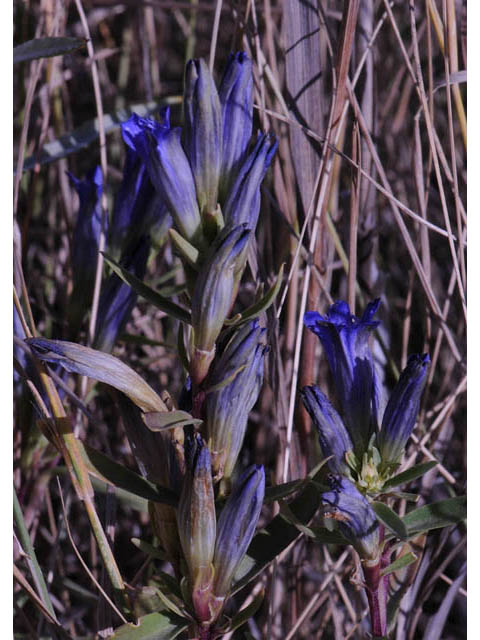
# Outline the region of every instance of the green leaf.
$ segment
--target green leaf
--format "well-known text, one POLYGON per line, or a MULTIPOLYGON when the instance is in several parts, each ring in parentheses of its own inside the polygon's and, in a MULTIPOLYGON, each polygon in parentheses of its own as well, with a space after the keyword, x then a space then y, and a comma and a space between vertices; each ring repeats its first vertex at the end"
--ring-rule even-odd
POLYGON ((255 597, 251 603, 246 607, 237 613, 233 618, 228 628, 228 632, 231 632, 237 629, 247 622, 248 620, 254 616, 261 606, 264 598, 264 593, 263 588, 255 597))
POLYGON ((67 37, 47 37, 43 38, 37 38, 23 43, 13 48, 13 64, 35 60, 36 59, 54 57, 70 53, 86 46, 87 40, 83 38, 67 37))
POLYGON ((154 432, 163 431, 185 425, 197 425, 202 424, 202 420, 193 418, 188 412, 180 410, 173 410, 175 411, 161 412, 147 412, 143 414, 144 421, 148 428, 154 432))
POLYGON ((106 261, 115 273, 138 294, 145 298, 149 302, 166 313, 170 316, 191 325, 191 317, 190 312, 161 295, 156 291, 144 283, 134 275, 120 265, 111 258, 107 254, 103 254, 106 261))
POLYGON ((276 281, 274 284, 260 300, 240 314, 237 314, 234 318, 225 321, 225 326, 242 324, 258 316, 262 312, 269 308, 274 301, 280 289, 283 277, 284 268, 284 264, 282 264, 276 281))
POLYGON ((161 487, 150 482, 133 471, 115 462, 100 452, 86 444, 84 444, 78 441, 83 460, 89 473, 100 480, 115 487, 120 488, 144 499, 171 505, 175 507, 178 502, 176 494, 166 487, 161 487))
POLYGON ((422 463, 418 464, 389 479, 383 486, 383 490, 391 487, 395 487, 405 483, 410 482, 423 475, 429 471, 437 465, 437 461, 428 461, 430 462, 422 463))
POLYGON ((264 504, 274 502, 287 497, 304 486, 306 482, 305 480, 296 480, 279 485, 268 487, 265 491, 264 504))
POLYGON ((401 540, 406 540, 408 536, 407 529, 401 518, 391 509, 383 503, 379 502, 372 502, 371 505, 374 511, 380 521, 401 540))
MULTIPOLYGON (((235 575, 235 582, 232 589, 232 594, 240 590, 258 575, 262 571, 300 535, 299 529, 288 521, 282 514, 278 514, 267 527, 255 535, 245 557, 235 575)), ((289 509, 302 524, 307 525, 316 513, 320 504, 320 494, 310 482, 299 496, 289 503, 289 509)))
MULTIPOLYGON (((98 119, 93 119, 85 123, 78 128, 45 145, 34 155, 26 158, 23 167, 23 171, 32 170, 35 166, 47 164, 65 157, 86 147, 96 140, 99 135, 98 119)), ((151 102, 144 104, 137 104, 121 109, 110 114, 104 114, 104 127, 107 134, 117 129, 121 124, 129 119, 134 112, 143 117, 153 114, 162 106, 169 104, 175 104, 182 100, 171 98, 156 102, 151 102)))
POLYGON ((126 624, 118 627, 110 638, 113 640, 172 640, 188 628, 189 622, 169 612, 164 612, 160 613, 152 613, 142 617, 138 620, 136 625, 132 624, 126 624))
POLYGON ((174 228, 169 229, 169 234, 172 241, 180 255, 187 263, 195 269, 198 270, 199 264, 199 258, 200 254, 198 250, 192 245, 182 236, 178 233, 174 228))
POLYGON ((328 544, 335 544, 350 545, 349 541, 344 538, 338 530, 331 531, 325 527, 311 527, 311 530, 316 540, 321 543, 328 544))
POLYGON ((402 520, 407 529, 409 536, 419 532, 426 531, 437 528, 442 528, 459 522, 467 518, 467 500, 466 496, 458 496, 427 505, 421 507, 410 512, 402 518, 402 520))
POLYGON ((412 552, 409 552, 402 555, 389 565, 381 571, 381 576, 384 576, 404 568, 411 564, 417 560, 417 556, 412 552))
POLYGON ((136 538, 131 538, 132 544, 139 549, 144 553, 151 556, 163 562, 168 562, 169 560, 166 553, 159 547, 155 547, 149 543, 140 539, 136 538))

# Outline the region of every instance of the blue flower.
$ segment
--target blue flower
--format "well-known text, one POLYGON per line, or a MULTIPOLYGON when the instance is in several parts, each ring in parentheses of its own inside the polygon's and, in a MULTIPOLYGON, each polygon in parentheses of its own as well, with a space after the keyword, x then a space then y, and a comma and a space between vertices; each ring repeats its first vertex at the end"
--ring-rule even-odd
POLYGON ((371 352, 368 344, 370 333, 380 323, 372 319, 380 303, 378 299, 369 304, 360 319, 351 314, 347 302, 339 301, 331 306, 325 317, 316 312, 306 312, 304 319, 305 325, 318 336, 326 352, 335 387, 343 412, 346 426, 352 440, 357 458, 361 459, 368 446, 371 435, 378 430, 378 393, 376 376, 371 352))
MULTIPOLYGON (((95 348, 110 352, 113 348, 118 335, 124 328, 137 301, 137 295, 133 289, 119 278, 116 274, 112 274, 107 280, 102 290, 99 306, 94 344, 95 348)), ((149 238, 144 236, 130 254, 125 255, 122 261, 122 265, 140 279, 144 278, 150 246, 149 238)))
MULTIPOLYGON (((78 329, 86 310, 89 308, 93 291, 97 262, 102 220, 101 198, 103 189, 103 181, 101 169, 98 165, 86 174, 83 180, 78 179, 70 173, 68 173, 79 196, 80 205, 73 233, 72 256, 73 289, 69 307, 70 324, 73 332, 78 329)), ((105 232, 107 221, 105 220, 105 232)))
POLYGON ((125 123, 123 130, 124 138, 128 145, 138 153, 147 167, 151 181, 164 200, 179 232, 192 244, 196 246, 202 245, 203 239, 201 227, 201 219, 197 201, 194 179, 189 162, 181 144, 181 132, 179 128, 171 129, 169 125, 168 111, 162 124, 150 118, 142 118, 135 114, 125 123))
POLYGON ((368 501, 347 478, 330 474, 327 479, 331 490, 322 494, 322 501, 331 507, 329 513, 335 520, 341 533, 356 550, 362 559, 372 560, 377 558, 379 550, 379 524, 375 514, 368 501))
POLYGON ((307 386, 302 389, 301 394, 302 400, 311 417, 314 424, 317 429, 322 450, 325 457, 334 456, 328 463, 331 472, 347 475, 349 474, 349 468, 346 462, 346 453, 353 450, 353 444, 340 416, 331 404, 326 396, 315 386, 307 386))
POLYGON ((244 51, 230 55, 219 89, 219 96, 221 104, 223 120, 223 135, 221 190, 222 194, 227 194, 229 186, 239 167, 241 161, 247 149, 252 133, 253 111, 253 94, 252 63, 244 51))
POLYGON ((230 590, 233 577, 246 552, 255 532, 263 503, 265 488, 265 476, 263 466, 254 465, 243 473, 228 499, 220 515, 217 528, 217 536, 213 561, 215 572, 213 590, 218 599, 225 598, 230 590))
POLYGON ((413 430, 419 409, 421 397, 425 386, 430 360, 428 354, 423 355, 412 355, 409 359, 406 367, 402 372, 398 381, 390 397, 383 416, 382 425, 378 438, 379 448, 383 463, 394 463, 398 461, 413 430))
POLYGON ((122 123, 122 134, 127 145, 127 149, 121 185, 116 195, 109 235, 109 254, 118 260, 125 252, 129 252, 142 236, 149 232, 156 234, 159 226, 163 230, 171 226, 172 222, 163 199, 153 186, 146 166, 140 154, 130 146, 131 138, 132 122, 122 123))
POLYGON ((247 224, 248 228, 255 230, 257 224, 260 207, 260 186, 278 145, 273 134, 259 134, 254 148, 243 160, 227 197, 223 210, 224 218, 227 225, 247 224))
POLYGON ((191 372, 197 383, 201 382, 208 370, 208 366, 213 358, 216 341, 232 305, 234 292, 234 277, 238 260, 249 238, 250 232, 245 225, 240 225, 233 228, 224 228, 211 247, 199 272, 195 285, 192 301, 193 346, 195 350, 193 356, 192 367, 196 372, 191 372))
POLYGON ((222 476, 230 477, 241 449, 245 435, 249 413, 256 402, 263 382, 263 370, 264 358, 268 350, 263 341, 265 329, 260 328, 258 320, 254 320, 243 327, 232 336, 219 357, 214 360, 207 384, 211 391, 207 390, 205 427, 207 440, 212 456, 212 467, 215 478, 219 480, 222 476))
POLYGON ((219 98, 216 87, 206 63, 202 60, 192 60, 187 63, 184 98, 184 145, 194 176, 197 200, 202 214, 212 215, 216 209, 218 200, 217 195, 221 161, 222 145, 222 118, 219 98))

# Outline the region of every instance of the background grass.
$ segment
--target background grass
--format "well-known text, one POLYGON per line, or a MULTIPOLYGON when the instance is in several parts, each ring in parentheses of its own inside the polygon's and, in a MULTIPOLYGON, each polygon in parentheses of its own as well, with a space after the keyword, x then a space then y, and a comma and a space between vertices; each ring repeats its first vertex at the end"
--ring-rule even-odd
MULTIPOLYGON (((116 2, 43 0, 14 3, 14 44, 46 36, 90 36, 92 46, 61 56, 14 66, 14 183, 16 283, 25 310, 28 299, 37 331, 42 336, 88 343, 88 323, 79 335, 70 336, 65 314, 71 285, 71 240, 78 202, 65 171, 81 176, 96 163, 106 167, 106 198, 109 212, 120 181, 125 151, 118 126, 119 111, 135 105, 170 102, 173 123, 180 123, 184 63, 192 56, 212 60, 219 81, 228 53, 242 48, 254 59, 256 127, 276 132, 280 147, 264 186, 256 252, 240 291, 241 306, 249 305, 260 282, 272 283, 281 264, 286 261, 286 277, 275 306, 264 317, 271 349, 264 388, 251 417, 241 463, 265 463, 272 483, 300 477, 321 458, 307 414, 298 408, 298 386, 315 382, 327 391, 329 383, 324 357, 312 336, 303 335, 301 318, 305 309, 324 311, 334 299, 347 299, 360 313, 367 301, 380 296, 382 328, 374 347, 387 390, 411 353, 429 352, 432 366, 419 421, 406 456, 411 463, 435 458, 441 463, 413 487, 428 502, 463 493, 466 479, 466 319, 465 312, 466 186, 465 105, 466 83, 466 3, 451 0, 320 2, 261 0, 116 2), (57 147, 63 157, 50 161, 43 150, 73 131, 75 136, 57 147)), ((32 393, 22 384, 15 387, 14 482, 26 526, 48 587, 55 613, 71 638, 118 626, 121 622, 91 581, 71 547, 60 501, 59 478, 74 542, 96 580, 105 583, 88 519, 63 470, 64 461, 40 434, 32 393)), ((352 576, 356 565, 352 551, 315 545, 302 537, 261 580, 267 586, 265 603, 248 627, 254 638, 358 638, 365 634, 366 603, 352 576)), ((466 632, 465 584, 453 584, 465 562, 466 529, 462 525, 428 535, 419 570, 400 615, 396 639, 432 638, 463 638, 466 632)), ((184 380, 171 323, 141 299, 115 352, 153 384, 177 397, 184 380)), ((136 469, 117 407, 105 386, 91 390, 74 380, 71 387, 87 408, 90 418, 67 401, 79 438, 132 468, 136 469)), ((95 506, 114 542, 114 555, 123 578, 131 585, 145 584, 154 565, 129 541, 133 537, 151 540, 148 515, 99 490, 95 506)), ((29 638, 45 634, 45 620, 17 579, 15 586, 15 632, 29 638)), ((169 245, 164 242, 151 256, 146 279, 153 284, 178 263, 169 245)), ((16 544, 15 565, 30 583, 32 575, 16 544)), ((251 596, 242 591, 238 605, 251 596)), ((274 513, 264 511, 264 523, 274 513)))

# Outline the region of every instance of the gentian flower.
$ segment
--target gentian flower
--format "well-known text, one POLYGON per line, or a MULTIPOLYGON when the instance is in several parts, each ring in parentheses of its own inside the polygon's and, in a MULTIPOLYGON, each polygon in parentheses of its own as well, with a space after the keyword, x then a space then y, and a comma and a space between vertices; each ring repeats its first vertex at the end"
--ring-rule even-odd
POLYGON ((263 503, 265 488, 265 476, 263 466, 253 465, 243 473, 228 499, 220 515, 217 528, 217 537, 213 562, 215 571, 213 588, 213 592, 221 603, 230 591, 232 581, 254 535, 263 503))
POLYGON ((185 559, 188 566, 192 589, 192 598, 196 615, 200 621, 208 621, 212 617, 209 609, 210 589, 213 577, 213 568, 212 563, 215 545, 216 531, 216 519, 209 450, 199 435, 186 441, 186 456, 187 468, 177 513, 179 535, 185 559))
POLYGON ((262 339, 266 330, 259 327, 258 319, 244 326, 231 337, 220 356, 215 359, 206 386, 212 389, 206 396, 206 414, 205 421, 206 437, 212 456, 212 467, 215 478, 230 477, 241 449, 245 435, 249 413, 256 402, 263 382, 263 370, 264 358, 268 350, 262 339))
POLYGON ((209 365, 214 355, 215 344, 234 299, 234 275, 238 260, 249 238, 250 232, 245 225, 240 225, 233 228, 224 228, 211 247, 199 272, 195 285, 192 301, 192 319, 194 352, 192 358, 192 375, 197 383, 201 382, 207 373, 209 365))
MULTIPOLYGON (((110 352, 113 348, 118 335, 124 328, 137 301, 137 294, 132 288, 121 280, 116 274, 111 274, 107 280, 101 294, 98 313, 94 346, 100 350, 110 352)), ((150 240, 144 236, 130 255, 126 255, 122 261, 122 265, 140 279, 144 278, 150 246, 150 240)))
POLYGON ((316 386, 306 387, 302 388, 301 395, 303 403, 310 415, 319 435, 320 444, 325 457, 333 456, 328 463, 329 467, 333 473, 349 475, 349 468, 346 460, 346 456, 348 452, 353 450, 353 445, 349 434, 341 418, 328 399, 316 386))
POLYGON ((184 145, 192 170, 195 182, 197 199, 202 216, 213 214, 217 207, 218 198, 217 194, 220 171, 222 147, 222 118, 219 99, 216 87, 207 65, 203 60, 192 60, 187 63, 184 98, 184 145))
POLYGON ((70 173, 68 173, 79 196, 80 205, 73 233, 72 252, 72 263, 73 289, 69 305, 69 314, 72 331, 77 331, 83 317, 90 304, 93 291, 97 262, 102 220, 101 199, 103 188, 102 169, 98 166, 88 172, 83 180, 78 179, 70 173))
POLYGON ((379 448, 383 463, 394 463, 398 461, 412 432, 418 413, 422 394, 425 386, 430 359, 428 355, 423 355, 412 355, 409 359, 406 367, 402 372, 398 381, 390 397, 383 416, 382 425, 378 438, 379 448))
POLYGON ((273 135, 269 134, 259 134, 255 145, 251 152, 244 157, 225 202, 223 212, 226 225, 247 224, 248 228, 255 230, 257 224, 260 207, 260 186, 267 170, 270 165, 278 144, 273 135))
POLYGON ((170 129, 168 111, 166 111, 163 124, 148 118, 142 118, 135 114, 125 123, 123 131, 125 142, 138 153, 147 167, 151 181, 164 200, 171 215, 180 233, 194 246, 202 245, 203 239, 200 213, 197 202, 194 179, 189 162, 181 144, 181 129, 170 129))
POLYGON ((375 560, 379 551, 379 524, 375 514, 368 501, 358 490, 353 483, 343 476, 335 476, 331 474, 326 478, 331 490, 322 494, 322 500, 333 509, 329 512, 338 524, 338 529, 356 550, 362 559, 375 560))
POLYGON ((127 147, 126 156, 121 184, 116 197, 109 233, 109 254, 117 259, 131 251, 141 237, 147 233, 156 234, 159 227, 164 230, 173 224, 166 205, 162 198, 152 184, 147 168, 139 153, 131 145, 131 137, 132 123, 129 121, 122 124, 122 134, 127 147))
POLYGON ((223 125, 223 141, 221 171, 221 194, 225 196, 232 179, 238 170, 239 164, 247 149, 252 134, 253 112, 253 96, 252 63, 244 51, 230 55, 219 89, 219 96, 221 104, 223 125))
POLYGON ((368 344, 370 332, 380 323, 372 319, 381 303, 378 299, 368 305, 362 317, 358 318, 351 314, 347 302, 340 301, 331 306, 325 317, 316 312, 306 312, 304 319, 305 325, 319 337, 326 352, 335 387, 343 412, 346 425, 354 446, 354 450, 359 461, 367 449, 371 436, 378 428, 378 390, 372 355, 368 344))

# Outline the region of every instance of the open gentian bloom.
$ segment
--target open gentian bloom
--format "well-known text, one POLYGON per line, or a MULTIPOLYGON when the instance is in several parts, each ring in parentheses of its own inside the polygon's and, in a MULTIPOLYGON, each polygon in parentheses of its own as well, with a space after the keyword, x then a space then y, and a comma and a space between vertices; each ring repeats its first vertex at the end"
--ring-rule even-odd
POLYGON ((346 460, 346 456, 348 452, 353 450, 353 445, 347 429, 345 427, 341 418, 328 399, 316 386, 311 386, 302 388, 301 394, 302 400, 305 407, 309 413, 318 432, 323 454, 326 458, 332 456, 328 463, 329 467, 333 473, 337 473, 345 475, 349 475, 349 468, 346 460))
POLYGON ((380 323, 372 319, 381 303, 378 299, 368 305, 361 318, 351 315, 347 302, 339 301, 332 305, 324 317, 316 312, 306 312, 304 319, 305 325, 319 337, 326 352, 335 387, 344 416, 346 426, 352 440, 357 458, 361 459, 368 446, 371 436, 378 428, 378 390, 372 355, 368 344, 370 332, 380 323))
POLYGON ((165 111, 164 122, 160 123, 150 118, 142 118, 135 114, 125 123, 123 131, 126 143, 138 153, 147 167, 151 181, 164 200, 179 232, 194 246, 202 243, 201 219, 196 194, 194 178, 189 162, 181 144, 181 132, 180 128, 170 129, 168 111, 165 111))
POLYGON ((398 462, 415 424, 419 409, 421 397, 425 386, 430 360, 428 354, 411 356, 394 389, 385 410, 378 439, 379 450, 383 461, 388 464, 398 462))
POLYGON ((331 474, 326 478, 331 490, 322 494, 322 501, 331 507, 330 514, 338 524, 338 529, 356 550, 363 560, 375 560, 379 551, 379 524, 375 514, 367 499, 362 495, 351 481, 344 477, 331 474))

